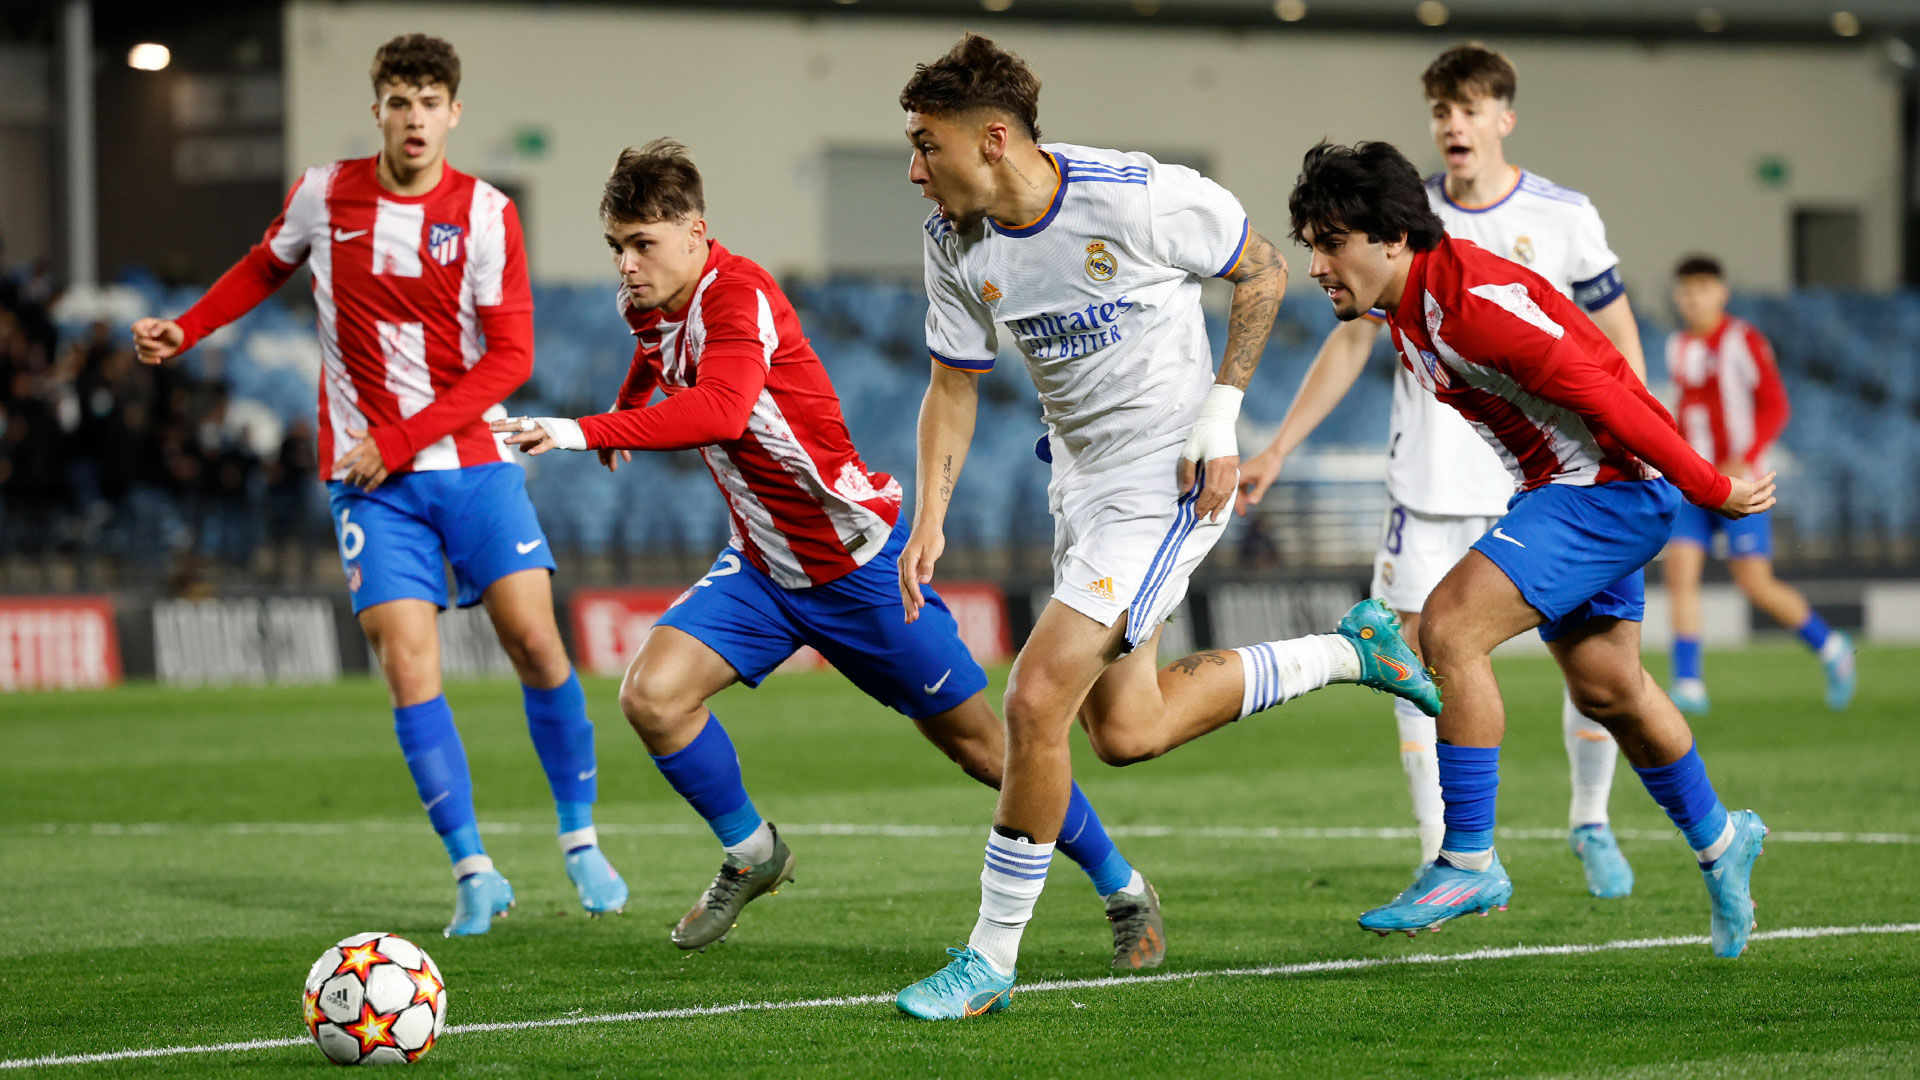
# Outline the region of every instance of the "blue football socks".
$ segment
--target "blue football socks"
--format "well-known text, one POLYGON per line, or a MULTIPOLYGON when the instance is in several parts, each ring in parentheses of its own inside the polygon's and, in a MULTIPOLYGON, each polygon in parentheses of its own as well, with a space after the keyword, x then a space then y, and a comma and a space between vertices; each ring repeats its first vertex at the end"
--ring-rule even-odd
POLYGON ((1650 794, 1685 836, 1688 843, 1703 863, 1709 863, 1721 854, 1730 835, 1728 813, 1715 792, 1696 747, 1690 747, 1685 755, 1668 765, 1636 770, 1650 794))
POLYGON ((717 717, 710 713, 698 737, 680 750, 652 759, 669 784, 705 819, 723 846, 741 844, 761 826, 762 819, 744 788, 737 752, 717 717))
POLYGON ((1829 624, 1816 612, 1809 610, 1808 618, 1796 631, 1799 636, 1809 647, 1817 653, 1821 652, 1826 645, 1831 632, 1829 624))
POLYGON ((1696 637, 1676 636, 1673 642, 1671 657, 1671 675, 1673 680, 1698 680, 1702 678, 1702 649, 1700 639, 1696 637))
POLYGON ((1436 746, 1440 786, 1445 804, 1443 814, 1445 829, 1441 845, 1440 858, 1460 870, 1486 870, 1491 866, 1498 781, 1499 747, 1465 747, 1442 742, 1436 746))
POLYGON ((1097 814, 1076 782, 1071 786, 1070 799, 1057 844, 1057 850, 1070 858, 1089 875, 1097 892, 1104 897, 1127 887, 1133 876, 1133 868, 1119 851, 1107 833, 1097 814))
POLYGON ((395 733, 421 801, 436 833, 440 836, 458 872, 464 862, 468 872, 491 868, 491 864, 480 866, 470 860, 485 858, 473 809, 471 782, 463 746, 453 722, 452 712, 443 695, 431 700, 393 710, 395 733))
POLYGON ((555 800, 560 834, 571 839, 562 845, 575 848, 593 846, 597 838, 585 831, 593 827, 592 806, 597 796, 597 773, 593 726, 587 715, 585 695, 575 672, 570 672, 567 680, 554 688, 544 689, 523 685, 523 701, 529 732, 555 800))

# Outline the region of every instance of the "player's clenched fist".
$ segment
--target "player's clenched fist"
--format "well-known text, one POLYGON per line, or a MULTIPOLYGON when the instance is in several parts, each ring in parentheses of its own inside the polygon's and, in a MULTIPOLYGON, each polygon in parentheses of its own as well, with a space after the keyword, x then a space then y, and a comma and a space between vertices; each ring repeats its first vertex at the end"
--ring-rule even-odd
POLYGON ((185 333, 176 321, 147 317, 135 321, 131 327, 138 357, 143 363, 158 364, 177 355, 185 341, 185 333))
POLYGON ((938 529, 925 531, 916 528, 902 551, 899 560, 899 579, 907 623, 916 621, 925 602, 920 586, 931 582, 936 562, 944 552, 944 533, 938 529))
POLYGON ((1729 476, 1732 484, 1728 497, 1716 511, 1724 517, 1736 519, 1766 511, 1775 504, 1775 472, 1770 472, 1757 479, 1747 479, 1741 476, 1729 476))

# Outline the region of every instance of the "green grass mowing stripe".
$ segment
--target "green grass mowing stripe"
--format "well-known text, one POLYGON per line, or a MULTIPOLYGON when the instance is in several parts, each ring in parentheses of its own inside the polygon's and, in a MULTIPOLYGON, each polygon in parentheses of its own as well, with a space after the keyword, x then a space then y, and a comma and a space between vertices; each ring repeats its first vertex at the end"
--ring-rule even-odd
MULTIPOLYGON (((268 835, 346 835, 357 832, 416 832, 423 826, 417 821, 367 820, 358 822, 96 823, 43 823, 35 825, 0 826, 0 834, 122 836, 146 836, 180 834, 268 835)), ((1163 838, 1241 840, 1401 840, 1418 838, 1414 828, 1359 826, 1303 827, 1121 825, 1107 829, 1116 838, 1163 838)), ((904 838, 964 836, 980 833, 976 826, 845 823, 779 824, 784 835, 904 838)), ((1856 832, 1809 830, 1769 830, 1768 841, 1796 843, 1902 845, 1920 845, 1920 834, 1893 832, 1856 832)), ((606 835, 705 835, 708 827, 689 823, 601 823, 595 829, 606 835)), ((479 829, 486 835, 550 835, 555 831, 551 825, 520 822, 482 822, 479 829)), ((1505 840, 1566 840, 1568 830, 1555 828, 1499 827, 1495 835, 1505 840)), ((1678 839, 1675 829, 1614 829, 1617 838, 1637 841, 1678 839)))
MULTIPOLYGON (((1019 986, 1021 994, 1148 985, 1212 978, 1287 977, 1398 966, 1553 956, 1567 956, 1709 944, 1706 935, 1686 935, 1579 944, 1493 947, 1455 953, 1418 953, 1403 956, 1352 958, 1239 968, 1042 981, 1019 986)), ((695 1018, 734 1014, 887 1004, 893 995, 875 994, 798 1000, 749 1002, 531 1020, 451 1025, 443 1033, 450 1035, 695 1018)), ((103 1063, 125 1060, 282 1048, 305 1044, 307 1038, 281 1038, 217 1044, 134 1049, 97 1053, 0 1060, 0 1069, 103 1063)), ((1753 933, 1752 941, 1920 933, 1920 923, 1900 923, 1786 928, 1753 933)))

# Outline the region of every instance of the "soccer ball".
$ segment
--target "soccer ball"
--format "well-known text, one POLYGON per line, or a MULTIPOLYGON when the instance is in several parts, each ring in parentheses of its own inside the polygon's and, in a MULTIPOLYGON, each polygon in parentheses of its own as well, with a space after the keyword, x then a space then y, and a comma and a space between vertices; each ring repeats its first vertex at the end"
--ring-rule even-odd
POLYGON ((438 967, 424 951, 402 937, 374 931, 355 935, 326 950, 310 969, 304 985, 303 1008, 304 1022, 323 1054, 340 1065, 409 1063, 427 1054, 444 1026, 448 996, 438 967))

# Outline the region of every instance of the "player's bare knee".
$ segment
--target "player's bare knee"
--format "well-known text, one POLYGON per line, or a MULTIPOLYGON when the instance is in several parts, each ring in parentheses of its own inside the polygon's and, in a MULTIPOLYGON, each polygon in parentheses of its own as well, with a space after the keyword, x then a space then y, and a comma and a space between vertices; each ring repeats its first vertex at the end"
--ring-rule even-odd
POLYGON ((1418 630, 1419 654, 1426 663, 1440 668, 1468 658, 1477 651, 1475 644, 1463 633, 1458 625, 1462 620, 1459 610, 1450 606, 1436 608, 1431 605, 1423 612, 1418 630))
POLYGON ((704 704, 677 685, 678 680, 645 667, 629 670, 623 681, 620 692, 620 706, 623 714, 633 728, 650 747, 658 740, 671 737, 705 716, 704 704))
POLYGON ((539 629, 501 636, 501 644, 522 683, 544 687, 554 686, 565 680, 571 666, 557 629, 553 627, 543 627, 539 629))
POLYGON ((1138 730, 1111 725, 1088 725, 1089 741, 1097 757, 1104 763, 1111 766, 1125 766, 1150 760, 1164 754, 1168 748, 1163 741, 1138 730))
POLYGON ((1610 729, 1614 723, 1625 720, 1636 714, 1641 688, 1638 670, 1631 673, 1593 673, 1569 678, 1567 683, 1570 696, 1575 706, 1582 714, 1610 729))

